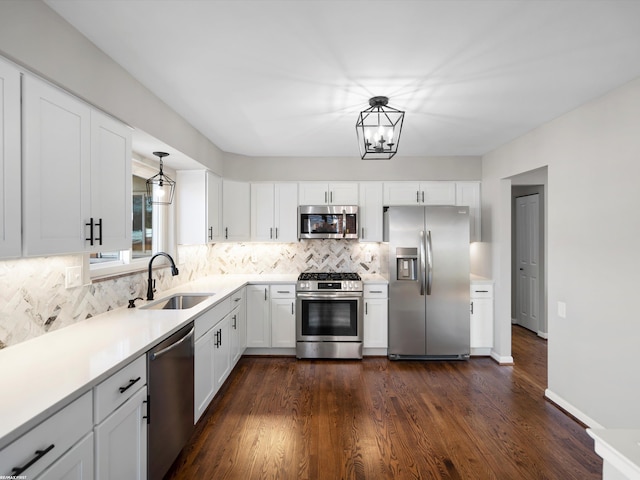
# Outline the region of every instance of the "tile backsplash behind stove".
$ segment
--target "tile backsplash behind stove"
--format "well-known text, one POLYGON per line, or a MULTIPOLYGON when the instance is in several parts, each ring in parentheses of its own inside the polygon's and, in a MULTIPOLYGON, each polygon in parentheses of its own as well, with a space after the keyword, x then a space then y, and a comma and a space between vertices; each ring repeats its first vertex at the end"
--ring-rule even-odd
MULTIPOLYGON (((99 281, 78 288, 66 289, 64 283, 66 267, 81 264, 81 256, 70 255, 40 258, 0 261, 0 349, 126 305, 129 298, 146 295, 146 271, 99 281)), ((362 275, 380 273, 386 251, 384 244, 339 240, 309 240, 292 243, 222 243, 204 246, 180 246, 178 252, 180 274, 174 278, 164 269, 154 272, 158 292, 213 274, 297 274, 304 271, 356 272, 362 275)))

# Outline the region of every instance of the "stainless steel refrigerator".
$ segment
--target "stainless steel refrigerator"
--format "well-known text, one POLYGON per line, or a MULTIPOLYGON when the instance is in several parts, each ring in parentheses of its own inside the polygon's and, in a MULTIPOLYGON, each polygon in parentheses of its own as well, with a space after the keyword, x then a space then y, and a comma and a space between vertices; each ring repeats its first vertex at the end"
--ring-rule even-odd
POLYGON ((388 326, 389 342, 388 355, 390 359, 467 359, 470 352, 470 269, 469 250, 470 240, 468 207, 448 206, 409 206, 405 207, 388 207, 385 213, 385 239, 388 243, 389 253, 389 322, 388 326))

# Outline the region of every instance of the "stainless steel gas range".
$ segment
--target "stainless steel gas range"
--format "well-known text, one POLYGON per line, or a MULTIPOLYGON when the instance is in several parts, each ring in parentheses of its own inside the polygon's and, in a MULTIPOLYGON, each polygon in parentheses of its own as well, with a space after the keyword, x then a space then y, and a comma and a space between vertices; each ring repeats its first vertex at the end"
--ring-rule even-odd
POLYGON ((296 300, 297 304, 296 315, 296 357, 301 358, 361 359, 363 346, 363 288, 361 277, 355 273, 316 273, 306 272, 299 275, 296 290, 296 300))

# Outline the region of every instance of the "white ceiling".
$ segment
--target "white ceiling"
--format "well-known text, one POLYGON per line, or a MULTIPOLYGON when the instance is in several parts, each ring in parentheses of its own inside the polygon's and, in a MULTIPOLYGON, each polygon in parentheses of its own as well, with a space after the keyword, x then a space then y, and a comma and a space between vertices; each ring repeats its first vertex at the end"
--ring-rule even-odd
POLYGON ((640 1, 594 0, 474 0, 468 1, 388 0, 44 0, 51 7, 224 151, 254 156, 358 156, 355 128, 356 117, 374 95, 390 96, 390 106, 406 111, 399 155, 481 155, 595 97, 640 76, 640 1))

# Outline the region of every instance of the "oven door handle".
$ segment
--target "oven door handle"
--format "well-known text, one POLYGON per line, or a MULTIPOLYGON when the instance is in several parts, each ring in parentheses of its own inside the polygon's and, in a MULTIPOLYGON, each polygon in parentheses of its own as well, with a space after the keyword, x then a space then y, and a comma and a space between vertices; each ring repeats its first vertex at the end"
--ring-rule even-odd
POLYGON ((347 292, 339 293, 311 292, 297 292, 297 298, 306 299, 331 299, 352 300, 350 299, 358 300, 362 298, 363 296, 362 292, 347 292))

